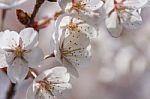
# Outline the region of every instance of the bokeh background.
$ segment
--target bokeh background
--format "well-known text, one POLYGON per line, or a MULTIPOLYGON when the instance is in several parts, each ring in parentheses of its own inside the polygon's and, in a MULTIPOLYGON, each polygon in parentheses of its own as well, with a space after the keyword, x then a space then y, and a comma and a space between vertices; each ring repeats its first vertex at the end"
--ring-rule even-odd
MULTIPOLYGON (((63 99, 150 99, 150 8, 144 8, 142 11, 143 22, 142 26, 135 30, 123 29, 123 34, 120 38, 115 38, 111 37, 104 27, 104 24, 101 25, 100 34, 96 39, 92 39, 92 54, 93 54, 91 62, 82 67, 78 67, 78 69, 80 76, 78 79, 71 79, 73 86, 72 90, 66 91, 58 98, 63 99)), ((23 27, 17 19, 16 14, 16 9, 20 8, 26 11, 31 12, 35 3, 35 0, 28 0, 27 2, 8 11, 6 16, 4 28, 6 29, 18 31, 19 32, 23 27)), ((40 30, 40 46, 43 50, 45 54, 50 54, 53 50, 50 42, 53 31, 54 23, 53 20, 47 28, 40 30)), ((38 20, 46 16, 52 17, 56 11, 60 10, 58 5, 55 3, 45 2, 38 14, 36 18, 38 20)), ((17 85, 16 90, 16 94, 13 99, 26 99, 25 93, 29 84, 31 83, 32 79, 29 79, 22 83, 17 85)), ((0 99, 5 99, 5 93, 6 93, 10 83, 6 75, 0 70, 0 99)), ((61 65, 53 58, 44 61, 41 65, 42 68, 39 68, 39 72, 46 69, 50 68, 61 65)))

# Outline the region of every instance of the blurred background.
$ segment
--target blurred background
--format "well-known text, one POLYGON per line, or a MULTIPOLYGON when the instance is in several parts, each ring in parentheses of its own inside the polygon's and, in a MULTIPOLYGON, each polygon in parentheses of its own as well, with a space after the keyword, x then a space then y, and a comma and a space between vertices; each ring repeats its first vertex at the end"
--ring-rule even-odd
MULTIPOLYGON (((78 68, 80 76, 77 80, 73 79, 71 81, 73 85, 72 90, 64 92, 59 98, 62 99, 150 99, 150 8, 145 8, 142 10, 143 24, 140 28, 134 30, 124 29, 122 37, 116 38, 111 37, 104 27, 104 24, 102 24, 98 38, 92 40, 92 59, 90 63, 85 66, 78 68)), ((27 2, 15 8, 8 10, 5 21, 4 27, 5 29, 14 30, 19 32, 23 27, 17 19, 16 14, 16 9, 22 9, 26 11, 31 12, 35 3, 34 0, 28 0, 27 2)), ((40 47, 44 50, 45 55, 51 53, 53 49, 50 42, 51 38, 53 32, 54 22, 51 23, 47 28, 40 30, 40 47)), ((55 3, 45 2, 38 14, 36 18, 38 20, 46 16, 52 17, 56 11, 60 10, 58 5, 55 3)), ((23 83, 17 85, 16 90, 16 94, 13 99, 25 99, 25 93, 32 79, 28 79, 23 83)), ((0 99, 5 99, 5 94, 9 86, 9 80, 5 74, 0 70, 0 99)), ((53 58, 44 61, 41 65, 42 68, 39 68, 39 71, 61 65, 53 58)))

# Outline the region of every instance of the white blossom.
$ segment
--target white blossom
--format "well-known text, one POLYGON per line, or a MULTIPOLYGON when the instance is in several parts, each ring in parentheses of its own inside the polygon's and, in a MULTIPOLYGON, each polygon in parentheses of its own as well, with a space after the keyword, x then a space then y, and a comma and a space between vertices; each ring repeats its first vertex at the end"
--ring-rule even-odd
POLYGON ((7 71, 8 75, 12 82, 16 83, 17 82, 24 80, 28 73, 29 67, 33 68, 37 68, 40 63, 43 59, 44 56, 42 50, 37 46, 38 42, 38 33, 32 28, 25 28, 18 34, 17 32, 13 31, 5 30, 7 31, 1 32, 2 35, 0 39, 1 40, 0 45, 0 59, 1 63, 0 64, 0 68, 7 67, 7 71))
POLYGON ((68 71, 72 73, 73 75, 77 77, 78 76, 78 72, 76 71, 76 67, 79 66, 80 66, 88 62, 90 58, 91 54, 90 53, 91 46, 90 43, 90 39, 87 34, 83 31, 77 30, 79 31, 75 30, 79 28, 70 27, 69 29, 65 29, 65 28, 61 30, 60 32, 57 28, 56 31, 53 36, 53 40, 54 52, 55 56, 58 60, 61 63, 65 66, 67 67, 68 71))
POLYGON ((97 37, 98 33, 98 32, 95 27, 92 26, 85 21, 80 19, 81 18, 76 18, 69 16, 65 16, 63 17, 59 17, 56 22, 56 25, 58 32, 67 32, 67 31, 75 33, 79 31, 86 34, 91 38, 93 38, 97 37))
POLYGON ((106 25, 107 28, 110 34, 115 37, 119 36, 121 34, 123 27, 123 26, 127 28, 133 29, 139 27, 142 23, 142 19, 140 15, 141 13, 141 7, 142 9, 147 2, 147 0, 106 0, 104 6, 104 7, 106 11, 107 16, 105 21, 106 25))
POLYGON ((6 9, 14 7, 19 5, 25 2, 26 1, 28 0, 0 0, 0 8, 2 9, 6 9))
POLYGON ((101 9, 103 4, 104 3, 100 0, 59 0, 58 2, 60 6, 63 11, 71 16, 78 18, 76 17, 78 17, 82 19, 83 20, 84 20, 97 28, 99 28, 99 25, 101 20, 100 20, 102 16, 101 13, 95 12, 101 9))
POLYGON ((72 86, 71 85, 69 82, 70 78, 70 74, 68 72, 67 74, 67 69, 64 67, 56 67, 45 71, 36 77, 33 82, 29 87, 27 93, 27 99, 49 99, 53 97, 54 98, 63 91, 67 89, 71 89, 72 86))
POLYGON ((93 11, 100 9, 103 4, 104 3, 100 0, 59 0, 58 2, 60 6, 64 11, 69 12, 75 12, 73 13, 77 12, 79 13, 90 14, 95 12, 93 11))

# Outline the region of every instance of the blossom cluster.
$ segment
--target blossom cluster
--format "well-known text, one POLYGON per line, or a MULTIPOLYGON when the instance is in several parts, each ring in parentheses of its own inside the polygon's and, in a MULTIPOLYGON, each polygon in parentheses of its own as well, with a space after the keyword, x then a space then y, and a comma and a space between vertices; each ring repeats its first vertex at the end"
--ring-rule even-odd
MULTIPOLYGON (((100 32, 101 24, 105 24, 105 26, 109 33, 114 37, 118 37, 122 34, 123 27, 131 29, 134 29, 138 27, 142 24, 142 20, 141 13, 142 8, 149 6, 149 0, 58 0, 57 2, 62 10, 60 14, 55 21, 55 31, 53 35, 51 43, 53 47, 53 51, 51 55, 46 56, 42 50, 38 45, 39 41, 39 32, 38 34, 39 29, 35 28, 31 22, 27 22, 26 28, 25 28, 18 33, 14 31, 7 30, 3 32, 0 32, 0 60, 1 60, 0 64, 0 68, 4 68, 7 70, 7 74, 10 79, 12 83, 19 83, 23 81, 29 76, 31 75, 35 78, 32 83, 29 87, 27 93, 27 99, 48 99, 52 97, 55 98, 58 93, 62 93, 62 91, 66 89, 70 89, 72 86, 70 82, 70 75, 75 77, 79 77, 78 71, 76 67, 84 65, 89 62, 91 56, 91 40, 97 37, 100 32), (46 59, 51 57, 55 57, 55 59, 62 65, 51 69, 46 70, 39 74, 34 71, 38 68, 41 62, 46 59), (32 25, 28 24, 31 23, 32 25)), ((0 8, 6 9, 11 8, 20 4, 27 0, 0 0, 0 8)), ((28 18, 33 18, 28 15, 22 12, 28 18)))

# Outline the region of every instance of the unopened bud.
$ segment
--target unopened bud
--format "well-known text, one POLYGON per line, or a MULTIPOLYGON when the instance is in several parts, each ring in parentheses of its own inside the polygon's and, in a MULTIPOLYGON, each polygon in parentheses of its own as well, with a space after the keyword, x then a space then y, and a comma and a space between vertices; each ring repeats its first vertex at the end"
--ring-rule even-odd
POLYGON ((16 12, 18 19, 20 22, 21 23, 24 25, 26 25, 30 22, 30 18, 29 14, 20 9, 17 9, 16 12))

